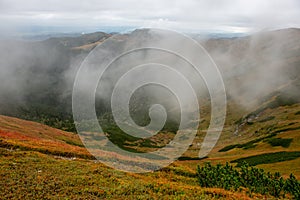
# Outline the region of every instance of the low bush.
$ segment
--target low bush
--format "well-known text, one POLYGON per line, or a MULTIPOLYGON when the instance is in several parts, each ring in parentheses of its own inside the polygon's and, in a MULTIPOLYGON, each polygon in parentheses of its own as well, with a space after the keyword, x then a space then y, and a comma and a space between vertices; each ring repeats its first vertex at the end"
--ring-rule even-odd
POLYGON ((281 146, 287 148, 288 148, 293 140, 292 138, 271 138, 266 141, 270 144, 270 145, 274 147, 275 146, 281 146))
POLYGON ((227 190, 232 190, 236 191, 244 188, 250 192, 259 193, 264 195, 266 194, 271 195, 275 197, 284 197, 286 193, 292 194, 295 199, 299 199, 300 195, 300 184, 292 173, 289 179, 284 180, 278 172, 273 174, 260 169, 254 167, 250 167, 246 162, 242 162, 240 168, 234 167, 226 163, 226 165, 219 164, 214 166, 209 163, 205 163, 203 167, 198 166, 197 171, 197 178, 200 186, 204 187, 219 188, 223 188, 227 190))

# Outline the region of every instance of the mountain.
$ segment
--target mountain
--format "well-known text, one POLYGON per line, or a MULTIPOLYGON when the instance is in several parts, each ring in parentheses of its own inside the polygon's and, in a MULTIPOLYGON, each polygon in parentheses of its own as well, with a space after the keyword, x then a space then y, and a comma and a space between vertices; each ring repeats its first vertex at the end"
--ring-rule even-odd
POLYGON ((84 45, 89 45, 104 39, 111 35, 99 32, 99 33, 88 34, 78 37, 51 38, 44 41, 38 42, 15 41, 1 40, 0 44, 1 70, 1 76, 2 83, 0 87, 0 112, 3 114, 39 121, 54 126, 60 126, 60 128, 69 128, 68 121, 72 121, 71 112, 71 94, 72 86, 69 80, 74 78, 74 73, 71 79, 68 74, 69 71, 75 72, 83 58, 88 52, 78 49, 72 49, 84 45), (58 123, 57 120, 64 121, 65 125, 61 126, 58 123))
POLYGON ((258 33, 250 36, 232 39, 211 39, 204 41, 200 41, 210 54, 218 66, 222 74, 226 86, 228 97, 241 104, 241 106, 253 109, 252 105, 255 106, 260 104, 259 101, 276 91, 282 90, 283 87, 294 87, 295 91, 285 91, 285 97, 299 99, 299 94, 296 89, 299 88, 299 75, 300 71, 299 67, 300 61, 299 55, 300 49, 300 29, 286 29, 274 31, 258 33))
MULTIPOLYGON (((204 166, 205 162, 239 165, 244 161, 255 167, 271 172, 280 172, 285 179, 292 173, 299 179, 300 171, 297 167, 300 163, 300 67, 300 29, 285 29, 274 31, 262 32, 249 36, 233 38, 201 38, 197 41, 206 49, 217 65, 224 80, 227 97, 227 112, 225 125, 217 144, 207 157, 199 160, 198 154, 211 118, 209 98, 206 91, 200 100, 201 120, 197 135, 187 151, 175 163, 157 172, 139 175, 116 171, 97 162, 82 144, 75 128, 72 116, 72 89, 75 76, 80 65, 89 52, 112 35, 101 32, 74 37, 51 38, 43 41, 32 41, 0 40, 0 47, 0 115, 0 136, 1 176, 6 180, 1 182, 0 193, 9 198, 17 194, 20 199, 32 195, 36 198, 50 198, 52 190, 62 197, 78 198, 83 196, 87 198, 107 198, 120 199, 127 195, 133 198, 159 197, 167 192, 171 199, 179 194, 188 199, 219 197, 226 199, 251 199, 244 188, 238 193, 215 188, 201 188, 195 178, 197 165, 204 166)), ((100 100, 96 102, 99 121, 110 140, 123 149, 132 152, 151 152, 166 145, 173 139, 178 128, 178 121, 173 119, 156 135, 147 139, 135 138, 123 132, 113 120, 109 102, 100 100)), ((148 107, 158 98, 146 98, 138 93, 132 97, 132 118, 140 125, 145 125, 149 122, 148 107)), ((141 34, 144 38, 149 36, 147 30, 143 30, 117 36, 114 44, 119 44, 131 34, 141 34)), ((164 98, 159 103, 163 104, 170 101, 168 94, 160 92, 164 98)), ((252 194, 255 199, 269 198, 269 195, 252 194)), ((176 109, 169 105, 168 110, 176 109)))
MULTIPOLYGON (((40 122, 61 129, 76 132, 73 122, 71 107, 72 102, 71 97, 74 79, 78 68, 85 57, 93 48, 112 35, 98 32, 90 34, 85 34, 78 37, 71 37, 51 38, 44 41, 12 41, 0 40, 0 58, 1 76, 0 95, 0 113, 2 114, 40 122)), ((216 63, 223 77, 228 100, 228 119, 226 125, 233 126, 235 122, 255 111, 263 110, 267 107, 290 105, 298 103, 300 98, 299 94, 300 34, 300 29, 285 29, 274 31, 257 33, 250 36, 231 38, 221 38, 199 39, 199 43, 203 45, 216 63)), ((137 124, 147 124, 149 120, 147 109, 153 100, 140 99, 137 95, 134 105, 134 112, 138 114, 133 119, 139 120, 137 124)), ((170 135, 159 143, 156 137, 149 141, 152 146, 161 146, 172 138, 177 125, 176 120, 168 123, 165 134, 170 135)), ((108 128, 107 132, 113 137, 120 138, 119 134, 123 140, 117 141, 123 148, 127 139, 136 144, 138 139, 130 138, 121 131, 115 128, 108 128)), ((100 101, 97 108, 101 118, 104 122, 112 117, 109 113, 109 102, 100 101)), ((208 95, 199 100, 203 103, 202 109, 208 111, 202 117, 207 120, 201 125, 204 130, 208 127, 209 115, 208 95)), ((130 33, 144 37, 149 37, 149 31, 141 30, 130 33)), ((113 38, 118 44, 130 35, 124 34, 113 38)), ((115 127, 115 123, 108 126, 115 127)), ((170 98, 165 95, 165 99, 170 98)))

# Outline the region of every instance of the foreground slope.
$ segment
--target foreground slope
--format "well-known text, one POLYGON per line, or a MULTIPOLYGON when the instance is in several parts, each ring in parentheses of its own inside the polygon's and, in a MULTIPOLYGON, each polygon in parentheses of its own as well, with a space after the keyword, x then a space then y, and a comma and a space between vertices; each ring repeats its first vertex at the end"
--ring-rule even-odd
POLYGON ((77 134, 67 132, 60 130, 38 123, 19 119, 11 117, 0 116, 0 144, 2 147, 14 149, 19 148, 25 150, 32 150, 55 155, 72 157, 93 158, 83 146, 80 139, 77 134))
MULTIPOLYGON (((0 137, 1 141, 0 154, 0 194, 2 199, 179 199, 252 199, 244 192, 233 192, 215 188, 202 188, 198 186, 193 167, 190 168, 176 163, 164 169, 153 173, 139 174, 133 174, 117 171, 101 164, 90 158, 88 153, 81 144, 77 135, 59 130, 37 123, 4 116, 0 116, 0 137), (70 159, 69 156, 75 156, 70 159)), ((256 198, 264 198, 264 196, 252 194, 256 198)))

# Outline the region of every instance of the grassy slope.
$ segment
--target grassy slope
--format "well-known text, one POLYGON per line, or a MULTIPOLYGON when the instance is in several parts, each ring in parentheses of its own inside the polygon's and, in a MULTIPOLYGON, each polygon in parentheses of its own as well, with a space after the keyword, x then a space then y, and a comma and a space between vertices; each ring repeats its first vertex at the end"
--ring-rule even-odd
MULTIPOLYGON (((258 113, 253 119, 239 127, 239 131, 235 134, 236 126, 235 122, 249 112, 243 110, 232 112, 234 105, 229 104, 229 110, 226 124, 220 139, 216 146, 206 159, 198 160, 177 161, 170 166, 158 172, 136 175, 116 171, 94 162, 92 157, 82 145, 78 135, 56 129, 37 123, 4 116, 0 116, 0 156, 1 188, 0 192, 8 198, 13 197, 17 199, 28 197, 38 198, 56 195, 61 198, 66 197, 104 198, 118 199, 127 197, 127 199, 150 198, 158 199, 162 194, 167 199, 184 198, 188 199, 211 198, 231 198, 235 199, 248 198, 245 192, 234 193, 220 189, 209 189, 199 187, 194 177, 196 166, 208 161, 215 163, 223 163, 240 158, 272 152, 287 151, 300 151, 300 104, 270 108, 258 113), (233 144, 244 144, 250 141, 270 135, 272 133, 278 134, 272 138, 293 138, 289 147, 272 146, 265 140, 254 143, 255 147, 246 149, 235 148, 225 152, 219 152, 220 149, 233 144)), ((256 166, 272 172, 279 171, 285 178, 292 172, 299 178, 300 174, 298 167, 300 163, 300 158, 293 160, 260 165, 256 166)), ((209 115, 204 115, 198 135, 193 144, 183 156, 196 157, 198 152, 209 121, 209 115)))
MULTIPOLYGON (((262 112, 254 119, 249 123, 245 123, 245 125, 241 126, 238 133, 234 135, 234 130, 233 126, 229 132, 224 131, 218 143, 212 152, 210 153, 209 158, 201 161, 202 162, 210 161, 214 163, 220 162, 222 163, 240 158, 267 153, 286 151, 300 151, 300 115, 295 114, 300 110, 300 104, 296 104, 289 106, 282 106, 271 109, 267 109, 262 112), (271 138, 292 138, 292 141, 289 147, 276 146, 272 146, 269 144, 267 139, 254 143, 254 147, 246 149, 240 148, 235 148, 225 152, 219 152, 219 150, 229 145, 238 144, 244 144, 250 141, 270 135, 275 132, 277 135, 271 138)), ((295 160, 258 165, 257 167, 260 167, 272 172, 279 171, 283 176, 287 177, 290 173, 294 173, 300 179, 300 170, 298 166, 300 166, 300 158, 295 159, 295 160)))
MULTIPOLYGON (((189 177, 186 175, 180 175, 180 167, 169 167, 168 170, 158 172, 139 175, 135 174, 130 174, 113 170, 102 165, 89 160, 65 160, 56 158, 52 156, 41 154, 37 152, 21 151, 15 152, 11 152, 1 149, 1 159, 0 172, 1 176, 0 185, 0 193, 3 198, 11 199, 39 199, 43 198, 47 199, 51 198, 60 199, 76 199, 80 197, 82 199, 102 199, 104 198, 111 199, 206 199, 216 197, 230 199, 251 199, 244 193, 235 193, 218 189, 210 189, 200 188, 194 178, 189 177)), ((263 196, 253 195, 260 198, 263 196)))
POLYGON ((0 143, 2 147, 13 148, 18 148, 30 150, 34 150, 46 153, 71 157, 72 156, 86 158, 93 158, 88 152, 83 146, 78 136, 78 135, 71 133, 59 130, 39 123, 28 121, 23 120, 11 117, 0 116, 0 143))
MULTIPOLYGON (((244 191, 236 192, 226 191, 222 189, 210 188, 202 188, 198 186, 197 179, 194 178, 194 171, 198 163, 188 166, 189 161, 183 162, 177 162, 168 167, 154 173, 138 174, 125 173, 111 169, 90 159, 85 159, 77 158, 83 155, 89 155, 87 151, 80 145, 80 141, 77 135, 51 128, 47 126, 37 123, 4 116, 0 116, 0 134, 1 144, 5 144, 0 149, 0 194, 5 199, 26 199, 30 198, 37 199, 45 198, 72 199, 79 198, 93 199, 97 198, 118 199, 162 199, 209 199, 213 198, 230 199, 250 199, 244 191), (57 156, 59 152, 65 156, 73 156, 77 159, 57 156), (71 154, 63 154, 67 152, 71 154)), ((257 195, 252 196, 258 198, 263 198, 263 196, 257 195)))

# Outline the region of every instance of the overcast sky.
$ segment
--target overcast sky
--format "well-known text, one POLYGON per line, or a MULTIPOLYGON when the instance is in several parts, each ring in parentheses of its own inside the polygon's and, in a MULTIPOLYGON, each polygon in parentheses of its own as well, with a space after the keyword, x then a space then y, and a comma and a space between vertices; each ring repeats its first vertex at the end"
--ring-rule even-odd
POLYGON ((44 26, 69 27, 78 27, 83 29, 87 27, 114 26, 153 27, 158 27, 182 30, 216 31, 235 32, 245 32, 267 28, 300 27, 300 0, 0 0, 0 20, 2 29, 5 28, 10 29, 18 27, 44 26))

